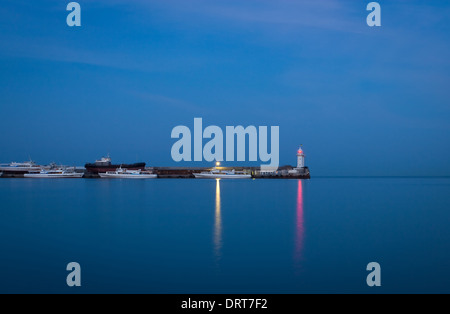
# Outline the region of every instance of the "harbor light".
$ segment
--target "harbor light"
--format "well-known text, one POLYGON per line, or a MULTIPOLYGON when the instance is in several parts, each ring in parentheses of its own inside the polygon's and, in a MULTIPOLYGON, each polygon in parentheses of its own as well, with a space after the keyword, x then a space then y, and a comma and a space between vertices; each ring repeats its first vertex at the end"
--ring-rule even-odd
POLYGON ((216 167, 220 166, 220 162, 216 162, 216 167))

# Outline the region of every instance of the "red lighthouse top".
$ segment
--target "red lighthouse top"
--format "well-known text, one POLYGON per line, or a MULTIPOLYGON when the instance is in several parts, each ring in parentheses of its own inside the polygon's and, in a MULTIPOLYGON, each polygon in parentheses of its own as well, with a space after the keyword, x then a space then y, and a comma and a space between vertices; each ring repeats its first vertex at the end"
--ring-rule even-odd
POLYGON ((302 155, 303 153, 302 147, 301 149, 300 147, 297 153, 298 155, 302 155))

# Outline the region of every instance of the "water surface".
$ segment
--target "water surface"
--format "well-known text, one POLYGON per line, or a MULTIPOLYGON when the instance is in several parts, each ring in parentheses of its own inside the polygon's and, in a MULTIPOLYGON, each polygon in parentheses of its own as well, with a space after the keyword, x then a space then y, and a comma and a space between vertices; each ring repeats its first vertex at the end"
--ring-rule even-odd
POLYGON ((314 178, 306 181, 290 180, 215 180, 163 179, 140 181, 129 180, 55 179, 0 179, 0 292, 63 293, 81 292, 88 293, 310 293, 318 292, 367 293, 450 292, 449 248, 450 238, 450 178, 314 178), (82 267, 82 288, 69 288, 66 284, 66 264, 77 261, 82 267), (382 287, 369 288, 366 283, 366 265, 376 261, 382 266, 382 287))

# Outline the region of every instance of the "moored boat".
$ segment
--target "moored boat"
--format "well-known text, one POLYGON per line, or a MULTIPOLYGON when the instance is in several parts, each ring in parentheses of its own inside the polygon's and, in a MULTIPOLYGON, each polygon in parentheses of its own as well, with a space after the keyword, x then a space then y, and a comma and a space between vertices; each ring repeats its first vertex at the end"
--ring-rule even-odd
POLYGON ((98 174, 102 173, 113 172, 117 170, 115 169, 122 168, 129 170, 141 170, 141 171, 145 169, 146 163, 143 162, 130 164, 112 164, 112 161, 108 154, 108 156, 107 157, 103 157, 99 160, 97 160, 93 163, 87 163, 85 166, 87 172, 93 174, 98 174))
POLYGON ((120 168, 116 169, 116 171, 111 171, 104 173, 98 173, 101 178, 131 179, 152 179, 157 178, 157 174, 155 174, 145 171, 124 169, 120 167, 120 168))
POLYGON ((82 178, 84 174, 70 171, 67 171, 63 169, 56 169, 48 170, 42 169, 38 172, 28 173, 24 174, 25 179, 26 178, 82 178))
POLYGON ((234 169, 230 171, 227 171, 215 169, 213 170, 208 172, 194 173, 195 178, 219 179, 250 179, 251 175, 246 173, 242 171, 235 171, 234 169))
POLYGON ((9 164, 0 164, 0 172, 4 173, 21 174, 31 172, 40 171, 41 167, 37 165, 32 161, 21 163, 13 162, 9 164))

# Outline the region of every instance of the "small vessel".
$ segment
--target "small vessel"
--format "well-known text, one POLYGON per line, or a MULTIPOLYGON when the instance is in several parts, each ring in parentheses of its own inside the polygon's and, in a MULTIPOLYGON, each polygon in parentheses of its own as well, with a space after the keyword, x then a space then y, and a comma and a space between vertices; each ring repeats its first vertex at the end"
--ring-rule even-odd
POLYGON ((217 179, 250 179, 251 175, 246 173, 242 171, 235 171, 234 169, 230 171, 220 170, 216 168, 208 172, 194 173, 195 178, 210 178, 217 179))
POLYGON ((146 163, 142 162, 143 163, 123 164, 112 164, 112 161, 109 155, 105 157, 103 157, 99 160, 97 160, 93 163, 87 163, 85 166, 86 170, 88 173, 97 174, 110 172, 114 172, 117 168, 124 168, 130 170, 141 170, 145 169, 146 163))
POLYGON ((84 174, 85 173, 80 173, 69 171, 67 171, 63 169, 54 169, 48 170, 42 169, 38 172, 30 173, 23 174, 25 178, 82 178, 84 174))
POLYGON ((32 161, 21 163, 13 162, 9 164, 0 164, 0 172, 5 173, 11 173, 16 174, 40 171, 41 167, 37 165, 32 161))
POLYGON ((104 173, 99 173, 100 178, 113 178, 132 179, 150 179, 157 178, 157 174, 154 174, 146 171, 138 170, 134 170, 124 169, 120 167, 120 168, 116 169, 116 171, 112 171, 104 173))

